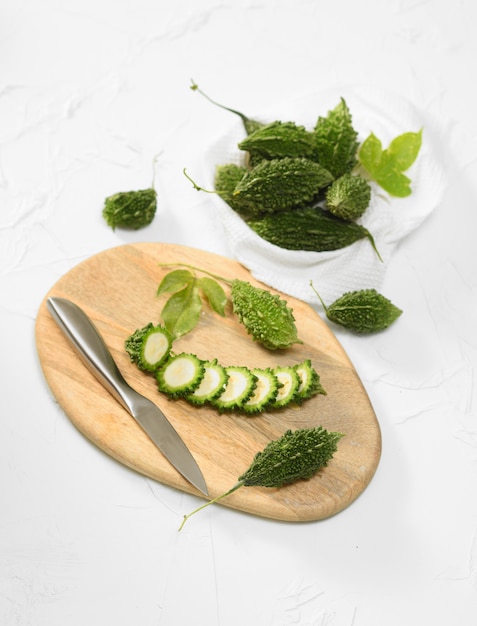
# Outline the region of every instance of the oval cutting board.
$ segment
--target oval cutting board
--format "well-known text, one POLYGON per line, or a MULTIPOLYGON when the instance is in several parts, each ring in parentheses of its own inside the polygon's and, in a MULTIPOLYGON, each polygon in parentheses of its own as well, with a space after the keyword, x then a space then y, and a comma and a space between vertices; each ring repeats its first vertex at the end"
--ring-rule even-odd
POLYGON ((109 249, 92 257, 73 268, 53 286, 40 306, 36 323, 36 343, 42 370, 52 392, 70 420, 88 439, 112 457, 146 476, 189 493, 200 495, 167 461, 132 418, 95 379, 72 350, 46 308, 47 296, 60 296, 72 300, 89 315, 104 338, 125 378, 135 389, 155 402, 162 409, 188 446, 202 470, 212 498, 228 490, 248 467, 256 453, 287 430, 321 425, 327 429, 345 433, 331 462, 313 477, 278 489, 243 487, 220 502, 224 505, 267 518, 290 521, 311 521, 329 517, 349 505, 367 486, 375 473, 381 453, 381 433, 374 411, 355 369, 328 326, 306 303, 286 296, 287 303, 293 308, 299 335, 303 342, 283 351, 268 351, 252 340, 229 309, 225 319, 213 313, 205 303, 198 327, 175 342, 173 350, 193 352, 203 359, 217 358, 223 365, 269 366, 294 364, 310 358, 328 395, 315 396, 301 406, 249 417, 238 414, 220 414, 211 407, 192 407, 183 400, 169 400, 158 392, 153 376, 138 370, 124 350, 124 341, 135 330, 150 322, 159 323, 164 300, 155 296, 162 277, 172 268, 159 267, 160 263, 188 263, 228 278, 240 278, 262 287, 243 266, 230 259, 188 247, 157 243, 137 243, 109 249))

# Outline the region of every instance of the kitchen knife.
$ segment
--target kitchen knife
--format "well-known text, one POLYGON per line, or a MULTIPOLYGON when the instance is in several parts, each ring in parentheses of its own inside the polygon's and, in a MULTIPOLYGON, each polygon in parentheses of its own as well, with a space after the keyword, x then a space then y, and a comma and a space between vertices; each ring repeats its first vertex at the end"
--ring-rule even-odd
POLYGON ((51 315, 86 366, 120 404, 127 410, 169 461, 189 482, 208 497, 208 490, 201 471, 191 453, 177 432, 160 409, 154 403, 131 388, 122 375, 103 339, 93 323, 81 308, 71 301, 61 297, 49 297, 46 304, 51 315))

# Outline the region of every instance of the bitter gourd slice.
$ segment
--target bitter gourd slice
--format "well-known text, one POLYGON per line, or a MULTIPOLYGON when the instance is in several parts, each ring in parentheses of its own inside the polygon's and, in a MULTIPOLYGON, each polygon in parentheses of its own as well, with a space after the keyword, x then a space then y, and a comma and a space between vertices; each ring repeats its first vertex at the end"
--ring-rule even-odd
POLYGON ((224 391, 218 396, 212 399, 211 402, 215 407, 221 411, 240 409, 243 405, 252 395, 256 387, 257 381, 257 377, 253 374, 251 370, 244 366, 225 366, 225 370, 228 378, 224 391))
POLYGON ((311 359, 307 359, 295 366, 296 371, 299 377, 299 386, 294 400, 300 404, 306 400, 318 394, 326 395, 326 391, 321 384, 319 375, 312 365, 311 359))
POLYGON ((257 381, 255 390, 251 396, 246 402, 242 404, 242 409, 247 413, 255 413, 262 412, 268 404, 274 401, 281 385, 278 379, 270 368, 252 368, 252 373, 257 377, 257 381))
POLYGON ((165 364, 156 371, 156 378, 159 390, 163 392, 172 398, 179 398, 191 393, 198 387, 205 374, 205 369, 203 361, 193 354, 189 353, 181 353, 169 357, 165 364))
POLYGON ((166 359, 169 355, 172 344, 172 338, 166 329, 160 325, 155 326, 152 322, 135 331, 125 340, 125 348, 132 362, 136 364, 140 369, 154 372, 166 359))
POLYGON ((282 408, 288 405, 295 400, 297 395, 300 384, 300 379, 294 366, 278 366, 273 369, 273 372, 281 385, 279 389, 276 398, 269 404, 274 408, 282 408))
POLYGON ((209 361, 205 361, 203 364, 205 371, 204 375, 198 387, 191 393, 190 392, 185 398, 193 404, 202 405, 214 399, 224 391, 228 379, 228 375, 224 367, 216 359, 209 361))

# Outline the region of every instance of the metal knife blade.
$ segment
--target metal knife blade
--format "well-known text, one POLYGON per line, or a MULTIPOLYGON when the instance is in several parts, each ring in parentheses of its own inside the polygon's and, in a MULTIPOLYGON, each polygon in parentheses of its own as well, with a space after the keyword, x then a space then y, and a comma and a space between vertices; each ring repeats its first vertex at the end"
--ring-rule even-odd
POLYGON ((202 473, 194 458, 182 439, 161 410, 154 403, 137 392, 126 382, 103 339, 91 320, 80 307, 68 299, 57 297, 49 297, 46 303, 49 311, 55 321, 86 366, 111 394, 132 416, 173 466, 193 485, 207 497, 208 490, 202 473))

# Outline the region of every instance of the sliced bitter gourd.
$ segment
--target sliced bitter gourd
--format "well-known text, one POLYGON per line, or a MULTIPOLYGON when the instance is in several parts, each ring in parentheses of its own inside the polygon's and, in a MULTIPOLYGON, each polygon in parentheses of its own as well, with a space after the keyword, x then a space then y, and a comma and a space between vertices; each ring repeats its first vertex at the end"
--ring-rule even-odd
POLYGON ((211 401, 214 406, 221 411, 241 409, 243 405, 252 395, 256 387, 257 381, 257 377, 253 374, 251 370, 244 366, 226 366, 225 369, 228 379, 224 391, 218 396, 211 401))
POLYGON ((188 353, 180 353, 169 358, 164 365, 157 370, 156 377, 159 390, 167 394, 172 398, 178 398, 191 393, 200 385, 205 373, 204 363, 196 355, 188 353))
POLYGON ((276 408, 282 408, 286 406, 296 399, 296 398, 300 384, 300 379, 296 370, 295 366, 278 366, 273 369, 273 372, 281 384, 276 397, 271 403, 271 407, 276 408))
POLYGON ((295 366, 300 381, 295 400, 297 403, 301 403, 305 400, 314 396, 314 395, 321 394, 326 395, 326 391, 321 384, 319 375, 313 367, 310 358, 295 366))
POLYGON ((144 336, 142 342, 140 352, 140 360, 144 370, 154 371, 168 358, 172 345, 172 338, 168 331, 163 326, 153 326, 144 336))
POLYGON ((224 367, 218 363, 217 359, 210 361, 205 361, 203 364, 205 371, 204 375, 198 387, 191 393, 189 393, 185 398, 193 404, 202 405, 212 400, 222 393, 225 388, 228 379, 228 375, 224 367))
POLYGON ((278 379, 270 368, 254 368, 250 371, 256 376, 257 380, 256 387, 253 393, 247 401, 243 403, 241 408, 248 413, 255 413, 262 412, 268 404, 274 401, 281 385, 278 379))

